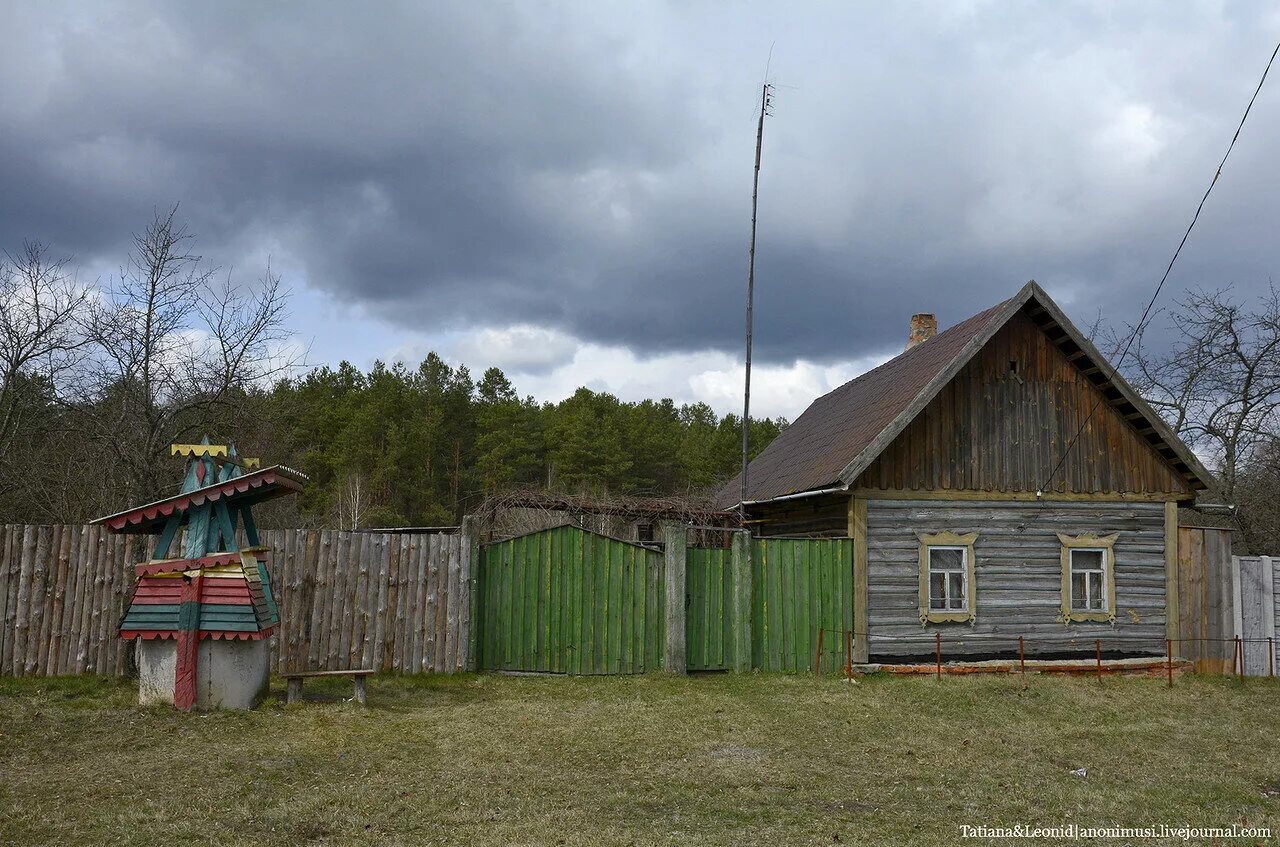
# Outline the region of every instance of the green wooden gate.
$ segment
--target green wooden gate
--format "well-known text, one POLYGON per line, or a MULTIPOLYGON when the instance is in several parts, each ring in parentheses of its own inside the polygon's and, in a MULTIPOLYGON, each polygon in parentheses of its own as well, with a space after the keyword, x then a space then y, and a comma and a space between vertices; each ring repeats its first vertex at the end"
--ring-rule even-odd
POLYGON ((665 645, 664 560, 662 553, 567 525, 485 546, 481 554, 478 614, 478 665, 481 669, 579 674, 633 674, 659 669, 665 645))
POLYGON ((734 664, 735 629, 732 599, 732 558, 730 549, 689 547, 686 556, 686 664, 689 671, 727 670, 734 664))
POLYGON ((846 662, 848 640, 845 634, 852 631, 852 543, 850 539, 764 539, 753 541, 752 641, 753 667, 768 671, 801 671, 814 669, 819 629, 824 630, 822 665, 833 670, 846 662))

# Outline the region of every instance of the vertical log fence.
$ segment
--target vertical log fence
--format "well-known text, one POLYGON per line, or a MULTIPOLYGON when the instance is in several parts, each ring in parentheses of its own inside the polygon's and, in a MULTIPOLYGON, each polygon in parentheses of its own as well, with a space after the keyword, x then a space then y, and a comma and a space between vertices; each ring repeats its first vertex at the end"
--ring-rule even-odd
MULTIPOLYGON (((273 592, 281 611, 281 624, 271 636, 273 671, 369 668, 406 672, 450 672, 469 668, 471 534, 469 522, 460 533, 427 535, 391 534, 326 530, 264 530, 262 542, 273 550, 270 565, 273 592)), ((0 676, 46 676, 76 674, 124 675, 132 671, 132 644, 117 639, 117 626, 133 586, 133 566, 145 558, 147 539, 111 534, 99 526, 44 526, 0 525, 0 676)))

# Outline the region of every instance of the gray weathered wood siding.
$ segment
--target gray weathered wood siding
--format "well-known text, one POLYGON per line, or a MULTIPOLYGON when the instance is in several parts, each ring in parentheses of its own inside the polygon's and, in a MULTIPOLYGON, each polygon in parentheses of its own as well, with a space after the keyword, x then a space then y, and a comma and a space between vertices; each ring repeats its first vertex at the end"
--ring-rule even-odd
POLYGON ((1135 492, 1168 493, 1189 498, 1193 493, 1187 482, 1107 399, 1107 395, 1066 356, 1025 313, 1011 319, 860 476, 853 488, 931 490, 1038 491, 1054 471, 1049 489, 1059 493, 1135 492), (1066 443, 1075 443, 1059 466, 1066 443))
POLYGON ((1019 634, 1025 637, 1028 656, 1070 652, 1093 656, 1095 639, 1101 639, 1104 653, 1164 655, 1166 645, 1164 527, 1164 504, 1139 502, 1062 502, 871 500, 867 507, 868 605, 870 659, 933 655, 936 632, 943 635, 943 658, 1017 653, 1019 634), (975 532, 976 620, 971 623, 921 624, 919 618, 919 532, 975 532), (1114 547, 1117 614, 1115 623, 1060 623, 1061 574, 1059 534, 1119 534, 1114 547))

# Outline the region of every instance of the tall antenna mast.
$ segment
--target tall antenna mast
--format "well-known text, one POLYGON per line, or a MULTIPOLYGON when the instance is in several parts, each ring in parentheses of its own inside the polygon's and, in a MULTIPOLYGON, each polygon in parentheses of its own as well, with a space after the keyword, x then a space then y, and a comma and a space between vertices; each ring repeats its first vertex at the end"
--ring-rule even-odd
POLYGON ((742 465, 740 477, 740 506, 745 509, 748 486, 750 399, 751 377, 753 312, 754 274, 758 202, 758 191, 764 122, 771 104, 772 85, 765 82, 762 86, 761 105, 757 131, 752 198, 752 208, 746 310, 744 408, 742 422, 742 465))

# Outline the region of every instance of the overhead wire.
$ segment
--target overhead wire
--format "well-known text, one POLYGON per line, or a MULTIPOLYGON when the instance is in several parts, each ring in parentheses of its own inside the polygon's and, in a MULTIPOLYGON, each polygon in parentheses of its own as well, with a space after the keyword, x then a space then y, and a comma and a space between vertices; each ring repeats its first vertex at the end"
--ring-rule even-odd
MULTIPOLYGON (((1275 60, 1280 51, 1280 42, 1277 43, 1236 128, 1230 143, 1201 199, 1189 224, 1185 231, 1137 324, 1135 325, 1114 366, 1118 372, 1127 357, 1134 342, 1141 334, 1150 318, 1152 310, 1180 254, 1197 222, 1211 193, 1221 177, 1223 169, 1235 146, 1257 98, 1265 83, 1275 60)), ((1094 404, 1048 476, 1038 488, 1039 495, 1046 491, 1056 475, 1060 471, 1068 456, 1103 401, 1101 396, 1094 404)))

